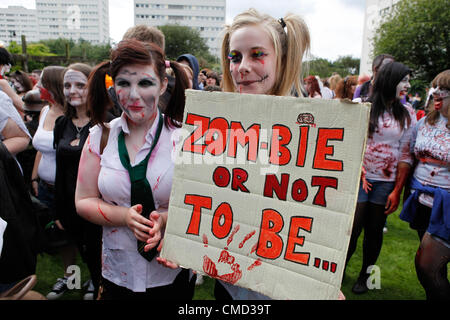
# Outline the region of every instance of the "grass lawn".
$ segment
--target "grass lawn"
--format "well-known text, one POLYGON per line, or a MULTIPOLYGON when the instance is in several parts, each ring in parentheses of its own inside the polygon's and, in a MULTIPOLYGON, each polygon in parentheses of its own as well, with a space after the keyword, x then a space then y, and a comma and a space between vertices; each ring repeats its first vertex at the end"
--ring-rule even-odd
MULTIPOLYGON (((361 246, 363 234, 360 235, 358 247, 347 268, 347 272, 342 284, 342 290, 347 300, 425 300, 425 293, 417 279, 414 264, 414 257, 419 244, 417 233, 409 228, 408 224, 399 219, 400 208, 388 217, 388 231, 384 236, 384 243, 377 264, 381 273, 381 288, 371 290, 367 293, 362 295, 355 295, 350 291, 357 278, 362 262, 362 253, 361 246)), ((57 277, 61 277, 63 273, 62 263, 60 257, 45 254, 38 257, 37 274, 38 282, 34 289, 45 295, 50 291, 57 277)), ((194 300, 213 300, 214 279, 204 276, 204 284, 196 287, 194 300)), ((82 299, 84 290, 68 290, 61 299, 70 300, 82 299)), ((79 257, 77 263, 81 269, 81 285, 89 278, 88 270, 79 257)))

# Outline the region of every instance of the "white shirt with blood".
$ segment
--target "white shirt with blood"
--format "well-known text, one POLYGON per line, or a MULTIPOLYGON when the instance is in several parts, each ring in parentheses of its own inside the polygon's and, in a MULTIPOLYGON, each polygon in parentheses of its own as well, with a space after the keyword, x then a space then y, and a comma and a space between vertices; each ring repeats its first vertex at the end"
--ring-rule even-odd
MULTIPOLYGON (((174 270, 163 266, 157 263, 156 258, 149 262, 140 255, 137 250, 137 240, 132 231, 127 227, 113 227, 103 226, 102 273, 103 277, 116 284, 127 288, 135 292, 143 292, 148 288, 162 286, 171 284, 182 269, 178 268, 174 270)), ((102 129, 98 126, 91 128, 88 140, 89 150, 98 155, 101 159, 100 163, 101 167, 98 180, 98 187, 104 201, 120 206, 130 207, 131 197, 131 184, 128 171, 121 164, 118 151, 118 136, 121 130, 129 134, 125 113, 122 116, 111 121, 108 142, 101 156, 99 152, 100 141, 102 129)), ((155 207, 168 207, 171 189, 174 165, 171 156, 174 144, 172 138, 173 129, 168 129, 164 124, 160 137, 149 159, 146 176, 152 190, 155 207)), ((149 152, 156 130, 158 121, 155 121, 146 136, 144 145, 138 150, 133 166, 142 161, 149 152)))
MULTIPOLYGON (((418 161, 414 173, 414 178, 424 185, 428 185, 441 188, 450 191, 450 130, 446 127, 448 119, 440 114, 438 121, 433 125, 428 124, 425 118, 420 119, 413 132, 411 145, 415 156, 418 161)), ((419 197, 419 202, 429 207, 433 206, 433 197, 422 193, 419 197)))
POLYGON ((395 182, 398 162, 405 162, 412 165, 413 159, 410 153, 410 140, 413 129, 417 122, 414 110, 409 106, 403 105, 408 111, 411 121, 409 126, 405 123, 406 128, 401 128, 399 124, 391 114, 385 112, 383 116, 378 119, 378 126, 372 136, 368 138, 366 148, 363 164, 366 171, 366 178, 377 181, 395 182))

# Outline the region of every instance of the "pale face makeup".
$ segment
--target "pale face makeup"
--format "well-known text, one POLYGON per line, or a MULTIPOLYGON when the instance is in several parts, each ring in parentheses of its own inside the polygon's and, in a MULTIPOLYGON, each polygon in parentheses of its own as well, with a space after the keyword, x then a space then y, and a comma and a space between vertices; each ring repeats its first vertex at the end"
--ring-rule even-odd
POLYGON ((75 107, 86 104, 87 92, 86 86, 88 80, 86 76, 82 72, 74 70, 69 70, 65 73, 63 82, 64 90, 64 95, 68 103, 75 107))
POLYGON ((448 90, 443 88, 437 87, 437 90, 433 92, 434 108, 436 110, 437 110, 443 114, 447 114, 450 103, 450 91, 448 90))
POLYGON ((409 84, 410 76, 408 75, 406 75, 398 84, 396 88, 396 97, 400 99, 401 98, 406 95, 410 87, 410 82, 409 84))
POLYGON ((124 109, 128 110, 129 114, 129 118, 134 124, 152 123, 157 115, 157 107, 160 95, 164 93, 167 85, 167 77, 161 82, 156 73, 152 65, 129 65, 121 68, 115 78, 114 85, 119 101, 124 109))
POLYGON ((268 94, 275 84, 276 78, 276 57, 274 48, 270 38, 262 27, 258 26, 247 26, 234 31, 230 38, 230 52, 229 56, 230 64, 230 71, 236 91, 241 93, 264 94, 268 94))
POLYGON ((11 81, 17 93, 23 93, 21 92, 25 91, 23 86, 19 81, 14 78, 11 78, 11 81))

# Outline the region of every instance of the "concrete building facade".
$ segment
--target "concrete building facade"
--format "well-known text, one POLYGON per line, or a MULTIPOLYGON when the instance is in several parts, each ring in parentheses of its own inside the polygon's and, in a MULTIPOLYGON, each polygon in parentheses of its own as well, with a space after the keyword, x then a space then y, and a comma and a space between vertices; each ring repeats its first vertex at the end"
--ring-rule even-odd
POLYGON ((39 27, 40 39, 47 39, 66 38, 76 41, 81 38, 95 44, 105 43, 109 42, 109 5, 107 0, 73 0, 69 1, 59 0, 36 0, 36 8, 39 27))
POLYGON ((201 36, 205 41, 213 55, 220 56, 221 41, 220 34, 225 24, 226 8, 226 0, 134 0, 134 25, 145 24, 151 26, 160 26, 170 24, 177 24, 195 29, 199 31, 201 36))
POLYGON ((10 6, 7 8, 0 8, 0 41, 7 45, 12 41, 19 43, 21 43, 21 35, 26 35, 27 42, 39 41, 39 36, 38 23, 35 9, 28 9, 21 6, 10 6))
POLYGON ((376 30, 379 26, 384 17, 396 4, 400 0, 366 0, 365 17, 364 22, 363 41, 360 65, 360 74, 372 75, 371 67, 373 58, 373 39, 375 35, 376 30))
POLYGON ((108 0, 71 0, 70 2, 62 0, 35 0, 36 9, 28 9, 18 6, 12 6, 0 9, 0 40, 7 45, 12 41, 21 42, 21 35, 25 35, 28 42, 50 39, 64 38, 76 41, 83 39, 95 44, 107 43, 110 39, 109 32, 109 5, 108 0))

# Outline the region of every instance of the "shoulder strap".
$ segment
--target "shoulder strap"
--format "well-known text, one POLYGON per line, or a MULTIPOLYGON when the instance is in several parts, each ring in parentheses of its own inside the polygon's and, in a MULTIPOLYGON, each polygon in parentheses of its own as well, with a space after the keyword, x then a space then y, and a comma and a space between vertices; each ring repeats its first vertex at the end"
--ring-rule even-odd
POLYGON ((63 134, 64 130, 65 126, 66 128, 68 117, 67 119, 64 115, 62 116, 61 116, 56 119, 54 128, 53 133, 54 138, 53 141, 53 145, 54 149, 56 149, 63 134))
POLYGON ((106 126, 103 126, 102 131, 102 133, 100 143, 100 149, 99 151, 100 155, 102 154, 105 147, 108 141, 109 134, 110 128, 106 126))

